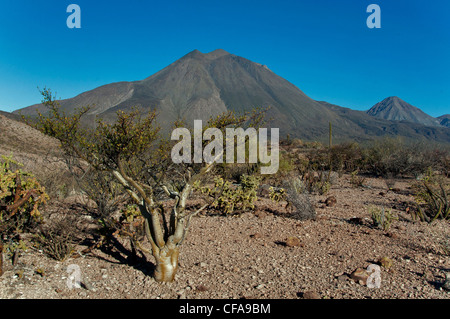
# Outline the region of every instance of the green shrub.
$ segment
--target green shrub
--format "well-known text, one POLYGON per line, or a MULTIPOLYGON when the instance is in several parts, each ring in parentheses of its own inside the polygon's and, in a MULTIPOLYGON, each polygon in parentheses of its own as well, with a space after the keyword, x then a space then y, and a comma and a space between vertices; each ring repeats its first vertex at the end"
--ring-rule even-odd
POLYGON ((392 224, 394 220, 398 220, 398 218, 393 214, 391 209, 387 211, 383 208, 379 209, 381 208, 374 206, 370 206, 369 211, 371 214, 372 221, 374 226, 380 228, 384 231, 388 231, 392 224))
POLYGON ((417 209, 416 216, 423 221, 432 222, 438 218, 448 219, 450 215, 450 203, 449 201, 450 185, 447 178, 441 175, 437 175, 430 169, 429 169, 423 179, 414 184, 413 187, 417 209))
POLYGON ((220 177, 215 178, 213 187, 208 186, 200 187, 199 183, 194 184, 194 189, 199 191, 203 194, 208 196, 211 200, 208 208, 213 209, 226 215, 238 212, 243 212, 254 208, 254 203, 257 198, 257 190, 259 186, 259 178, 253 175, 252 176, 246 175, 242 175, 240 178, 240 184, 234 185, 220 177))
POLYGON ((277 203, 281 201, 286 199, 286 193, 284 188, 276 187, 270 187, 269 190, 269 197, 272 201, 277 203))
POLYGON ((31 229, 35 227, 42 219, 40 208, 46 203, 49 198, 45 190, 35 178, 31 174, 24 172, 19 168, 21 164, 13 160, 11 155, 10 157, 2 156, 0 160, 0 231, 3 236, 12 236, 31 229))
MULTIPOLYGON (((0 160, 0 260, 4 251, 11 256, 14 264, 18 255, 17 252, 24 247, 20 237, 20 233, 33 230, 42 220, 42 216, 39 209, 49 198, 44 189, 31 174, 24 172, 18 168, 23 165, 13 160, 12 155, 8 157, 2 156, 0 160)), ((0 275, 2 272, 2 264, 0 261, 0 275)))
POLYGON ((351 177, 350 181, 351 185, 355 187, 359 187, 363 186, 364 180, 365 182, 365 177, 359 175, 359 174, 358 170, 356 170, 351 173, 351 177))

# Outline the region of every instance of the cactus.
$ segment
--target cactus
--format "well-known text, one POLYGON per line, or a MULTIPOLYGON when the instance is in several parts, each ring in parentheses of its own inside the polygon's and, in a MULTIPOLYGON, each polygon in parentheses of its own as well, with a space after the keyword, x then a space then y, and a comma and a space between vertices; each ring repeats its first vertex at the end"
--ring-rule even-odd
POLYGON ((329 122, 329 146, 330 150, 332 146, 332 124, 333 123, 329 122))
MULTIPOLYGON (((43 220, 39 209, 49 198, 44 189, 31 174, 23 172, 21 169, 13 169, 13 167, 19 167, 23 165, 14 161, 12 155, 8 157, 2 156, 0 160, 0 232, 3 238, 0 238, 0 246, 3 244, 1 240, 7 239, 13 244, 19 233, 32 227, 43 220)), ((0 249, 0 261, 2 257, 2 249, 0 249)))
POLYGON ((198 183, 194 185, 194 189, 198 190, 203 194, 207 195, 214 200, 210 203, 210 208, 222 212, 227 215, 235 213, 237 211, 242 212, 250 209, 254 209, 254 203, 257 198, 257 190, 259 186, 259 179, 254 176, 242 175, 240 178, 240 184, 236 187, 232 187, 230 182, 220 177, 216 177, 214 180, 214 187, 207 187, 209 186, 200 187, 198 183))
POLYGON ((446 219, 450 219, 450 202, 449 198, 450 190, 450 185, 443 176, 436 175, 431 169, 428 169, 425 177, 420 181, 413 185, 414 195, 418 212, 415 214, 423 221, 432 222, 439 218, 446 219))
POLYGON ((393 214, 391 210, 386 210, 383 208, 379 208, 374 206, 370 206, 369 208, 369 212, 371 212, 371 216, 374 226, 383 229, 383 231, 388 231, 394 220, 398 220, 398 217, 393 214))

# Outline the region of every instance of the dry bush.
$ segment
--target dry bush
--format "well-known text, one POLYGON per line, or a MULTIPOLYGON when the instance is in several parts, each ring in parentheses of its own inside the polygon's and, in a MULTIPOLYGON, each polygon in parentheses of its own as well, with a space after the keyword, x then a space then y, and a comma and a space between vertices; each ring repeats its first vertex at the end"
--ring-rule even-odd
POLYGON ((75 251, 76 244, 82 240, 77 236, 80 232, 77 226, 77 218, 73 215, 64 214, 66 215, 60 216, 57 220, 40 227, 39 232, 34 237, 35 244, 49 257, 62 262, 72 255, 75 251))
POLYGON ((316 213, 314 205, 312 204, 308 194, 302 190, 302 183, 300 180, 291 178, 287 180, 283 183, 283 187, 285 191, 286 196, 286 200, 288 203, 288 207, 290 207, 291 211, 290 217, 298 220, 315 219, 316 217, 316 213))
POLYGON ((352 172, 356 170, 361 170, 365 163, 365 159, 362 152, 361 148, 358 143, 344 143, 333 146, 329 151, 330 153, 330 168, 340 173, 343 172, 352 172))
POLYGON ((438 146, 430 146, 420 142, 411 144, 407 144, 400 138, 385 138, 376 142, 364 149, 365 165, 365 171, 370 174, 378 176, 388 177, 407 176, 412 176, 417 177, 430 168, 440 170, 444 170, 445 163, 441 160, 448 156, 448 150, 442 149, 438 149, 438 146))
POLYGON ((448 219, 450 216, 450 184, 448 179, 444 176, 435 174, 430 168, 425 177, 413 185, 413 189, 415 194, 415 199, 417 208, 416 217, 423 221, 432 222, 438 218, 448 219))

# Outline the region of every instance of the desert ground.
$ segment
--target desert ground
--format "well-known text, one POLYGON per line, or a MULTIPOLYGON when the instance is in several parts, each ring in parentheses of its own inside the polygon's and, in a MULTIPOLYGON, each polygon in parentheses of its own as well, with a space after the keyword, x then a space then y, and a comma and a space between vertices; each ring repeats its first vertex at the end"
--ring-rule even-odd
MULTIPOLYGON (((445 273, 450 270, 450 259, 443 249, 448 248, 449 221, 439 220, 431 224, 413 220, 407 209, 413 200, 410 190, 410 179, 396 179, 393 190, 387 191, 385 182, 379 178, 368 178, 362 187, 356 187, 350 183, 350 176, 343 174, 326 195, 314 195, 313 200, 317 213, 317 219, 301 221, 290 218, 281 202, 276 204, 262 194, 258 199, 255 210, 235 217, 199 215, 193 219, 190 230, 182 247, 179 262, 180 266, 175 283, 157 283, 151 276, 153 263, 151 254, 138 253, 138 260, 130 260, 130 247, 128 239, 118 237, 115 245, 109 249, 102 247, 83 254, 84 245, 77 245, 75 254, 63 261, 52 260, 41 250, 31 247, 21 252, 14 267, 10 261, 4 260, 4 273, 0 280, 0 298, 50 298, 63 299, 70 298, 221 299, 225 298, 272 299, 322 298, 341 299, 412 299, 448 299, 450 294, 445 288, 445 273), (372 204, 390 208, 398 217, 387 232, 374 227, 367 207, 372 204), (359 268, 365 270, 371 264, 381 265, 380 287, 370 287, 354 273, 359 268), (73 286, 73 264, 80 270, 81 287, 73 286), (332 196, 336 201, 325 201, 332 196)), ((61 217, 68 216, 88 233, 93 228, 92 219, 80 206, 77 196, 67 198, 46 208, 49 215, 61 217)))

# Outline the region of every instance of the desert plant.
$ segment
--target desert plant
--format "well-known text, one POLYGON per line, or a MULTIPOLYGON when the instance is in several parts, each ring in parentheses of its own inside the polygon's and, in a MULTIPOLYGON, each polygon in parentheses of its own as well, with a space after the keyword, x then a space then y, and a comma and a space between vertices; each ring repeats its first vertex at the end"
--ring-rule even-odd
POLYGON ((359 174, 358 170, 356 170, 351 173, 351 177, 350 181, 351 185, 355 187, 359 187, 363 186, 364 180, 365 182, 365 177, 359 175, 359 174))
MULTIPOLYGON (((34 229, 42 220, 40 209, 47 201, 49 198, 45 190, 33 176, 33 175, 23 171, 19 168, 23 165, 14 160, 11 156, 2 156, 0 162, 0 234, 1 232, 0 244, 2 248, 0 252, 0 258, 1 260, 3 251, 12 252, 12 249, 21 249, 20 233, 34 229)), ((15 252, 12 256, 18 256, 15 252)))
POLYGON ((23 166, 11 157, 2 156, 0 162, 0 232, 2 236, 0 242, 4 241, 5 247, 14 247, 20 240, 20 233, 34 229, 42 220, 40 209, 47 201, 49 198, 45 190, 33 176, 33 175, 23 171, 18 167, 23 166))
POLYGON ((388 231, 394 221, 399 219, 392 213, 392 210, 386 210, 383 208, 385 207, 381 208, 374 206, 369 206, 369 212, 371 215, 372 221, 374 226, 380 228, 384 231, 388 231))
POLYGON ((33 242, 34 246, 41 250, 49 257, 59 261, 64 261, 75 253, 76 245, 84 239, 80 234, 81 232, 79 228, 80 220, 78 214, 74 214, 70 212, 64 213, 61 212, 56 215, 47 217, 46 223, 40 224, 37 231, 33 237, 33 242))
POLYGON ((212 199, 208 207, 225 214, 241 213, 249 209, 254 209, 254 203, 257 198, 257 190, 259 186, 259 179, 255 176, 242 175, 240 179, 241 183, 234 188, 229 181, 227 181, 220 177, 215 178, 213 187, 208 186, 200 187, 198 183, 194 184, 194 190, 199 190, 202 194, 206 195, 212 199))
POLYGON ((450 155, 447 153, 445 156, 441 157, 441 164, 442 168, 441 168, 443 175, 447 177, 448 178, 450 178, 450 155))
MULTIPOLYGON (((191 218, 208 207, 208 202, 195 210, 188 209, 186 203, 192 192, 193 184, 212 173, 216 161, 201 163, 173 163, 171 156, 171 147, 174 143, 164 138, 155 124, 156 112, 152 111, 143 116, 142 112, 136 109, 128 113, 118 111, 115 121, 109 124, 99 118, 94 129, 82 127, 80 118, 89 111, 89 107, 84 107, 78 110, 72 115, 65 115, 49 89, 42 89, 43 103, 50 110, 47 116, 40 114, 36 122, 27 121, 42 132, 58 139, 65 154, 84 163, 97 171, 111 174, 122 189, 137 206, 144 219, 144 229, 156 262, 154 277, 156 281, 174 281, 178 268, 178 256, 189 226, 191 218), (163 205, 161 199, 169 199, 172 204, 169 208, 163 205)), ((212 127, 223 129, 230 127, 255 126, 262 118, 264 111, 257 111, 239 116, 232 112, 225 113, 209 121, 202 130, 212 127)), ((179 121, 174 127, 180 126, 179 121)), ((202 141, 206 145, 208 141, 202 141)))
POLYGON ((450 200, 449 202, 450 185, 444 176, 435 174, 430 168, 421 181, 419 181, 412 186, 415 194, 415 199, 417 211, 416 214, 421 221, 432 222, 438 218, 448 219, 450 215, 450 200))
POLYGON ((365 164, 365 160, 361 148, 358 143, 343 143, 335 145, 330 149, 330 167, 341 174, 341 173, 346 172, 352 172, 356 170, 361 170, 365 164))
POLYGON ((41 220, 41 216, 40 207, 46 203, 49 198, 44 189, 33 176, 32 174, 25 172, 18 168, 21 164, 12 159, 12 155, 8 157, 2 156, 0 163, 0 220, 2 223, 2 233, 4 234, 9 231, 18 232, 22 231, 35 222, 41 220))
POLYGON ((279 163, 279 167, 278 171, 275 175, 276 178, 281 178, 285 177, 291 173, 293 171, 295 167, 292 159, 287 152, 283 151, 280 154, 279 163))
POLYGON ((296 179, 291 178, 283 182, 283 188, 285 192, 286 200, 288 203, 287 207, 291 209, 291 217, 295 219, 303 220, 310 219, 315 219, 316 215, 316 212, 313 204, 312 204, 308 193, 304 192, 302 188, 301 182, 296 179))
POLYGON ((306 191, 310 193, 317 193, 321 195, 325 194, 329 191, 331 186, 330 179, 331 175, 331 171, 317 170, 313 169, 302 175, 302 180, 305 186, 306 191))
POLYGON ((269 198, 274 202, 279 202, 286 199, 286 193, 284 188, 278 187, 270 187, 269 190, 269 198))
POLYGON ((408 171, 411 153, 405 148, 403 141, 399 138, 397 139, 385 138, 375 142, 365 150, 365 155, 367 159, 367 166, 368 172, 378 176, 382 176, 384 177, 388 175, 397 176, 408 171))
POLYGON ((372 145, 365 148, 363 152, 364 156, 365 169, 368 173, 383 177, 412 176, 417 177, 429 168, 444 171, 445 159, 448 153, 445 149, 439 149, 435 146, 428 145, 421 142, 407 144, 400 138, 385 138, 374 142, 372 145))
POLYGON ((68 233, 52 230, 54 229, 48 229, 44 231, 42 231, 37 235, 36 235, 34 240, 39 248, 49 257, 59 261, 63 261, 72 255, 75 251, 75 246, 72 239, 68 233))

